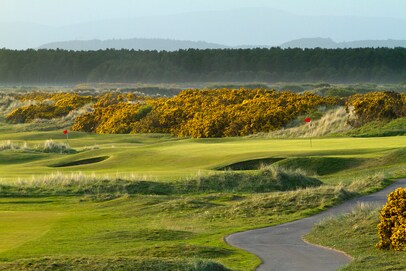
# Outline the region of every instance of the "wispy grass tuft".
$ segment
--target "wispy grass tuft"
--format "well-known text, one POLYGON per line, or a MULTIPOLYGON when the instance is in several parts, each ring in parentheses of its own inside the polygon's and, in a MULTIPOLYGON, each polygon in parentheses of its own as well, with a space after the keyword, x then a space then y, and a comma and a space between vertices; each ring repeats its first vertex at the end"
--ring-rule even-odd
POLYGON ((5 141, 0 144, 0 151, 11 150, 11 151, 22 150, 28 150, 28 146, 26 142, 22 143, 23 144, 18 144, 13 142, 9 140, 5 141))
POLYGON ((322 185, 322 182, 315 178, 305 176, 300 170, 290 171, 282 169, 267 167, 256 173, 249 174, 238 172, 229 172, 204 175, 199 175, 174 182, 160 182, 152 180, 147 176, 134 175, 98 176, 94 174, 87 175, 80 172, 67 174, 57 173, 40 177, 37 176, 30 179, 20 179, 16 183, 0 185, 0 194, 4 196, 19 195, 78 195, 89 194, 94 195, 105 194, 109 194, 118 196, 128 194, 152 194, 156 195, 214 193, 263 193, 275 191, 286 191, 309 187, 316 187, 322 185))
POLYGON ((43 152, 48 153, 71 153, 72 151, 69 144, 68 143, 64 143, 56 142, 51 139, 45 141, 43 147, 43 152))
POLYGON ((350 184, 326 185, 316 178, 305 176, 301 170, 289 171, 281 168, 267 167, 254 174, 249 174, 237 172, 229 172, 192 177, 174 182, 159 182, 148 177, 135 174, 129 175, 102 176, 93 174, 88 175, 80 172, 65 174, 60 172, 40 177, 36 176, 29 179, 21 179, 12 183, 0 183, 0 196, 39 196, 62 195, 88 195, 95 199, 114 198, 130 194, 151 195, 175 195, 221 193, 252 193, 256 194, 287 191, 297 191, 303 189, 324 189, 329 187, 344 198, 349 198, 368 193, 381 189, 390 183, 384 176, 379 174, 355 179, 350 184))
POLYGON ((300 126, 284 129, 278 130, 270 133, 266 136, 273 138, 280 138, 313 137, 317 137, 324 136, 329 134, 342 132, 351 129, 351 126, 347 124, 347 118, 348 116, 344 108, 345 107, 337 107, 337 108, 327 111, 320 119, 312 121, 310 125, 302 121, 300 126))
MULTIPOLYGON (((3 141, 0 145, 0 151, 4 151, 8 150, 10 151, 29 152, 33 152, 56 153, 72 153, 77 152, 73 149, 72 149, 68 143, 63 143, 54 141, 50 139, 51 140, 47 140, 41 145, 29 146, 26 142, 18 143, 10 141, 12 140, 3 141)), ((89 149, 95 149, 98 147, 93 147, 89 149)))

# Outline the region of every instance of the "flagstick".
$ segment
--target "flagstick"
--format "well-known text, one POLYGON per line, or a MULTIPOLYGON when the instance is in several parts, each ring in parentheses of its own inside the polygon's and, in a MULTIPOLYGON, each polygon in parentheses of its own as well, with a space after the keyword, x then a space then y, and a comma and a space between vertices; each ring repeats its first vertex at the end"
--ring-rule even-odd
MULTIPOLYGON (((310 133, 310 147, 312 148, 312 138, 310 133)), ((309 123, 310 128, 310 132, 311 132, 312 125, 311 124, 311 120, 309 123)))

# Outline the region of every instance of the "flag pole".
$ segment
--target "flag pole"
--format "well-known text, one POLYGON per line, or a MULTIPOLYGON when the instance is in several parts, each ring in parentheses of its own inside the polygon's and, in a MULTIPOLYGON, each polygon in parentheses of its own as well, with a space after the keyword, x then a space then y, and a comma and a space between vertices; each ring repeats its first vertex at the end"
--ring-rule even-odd
MULTIPOLYGON (((306 117, 305 120, 306 123, 309 123, 309 130, 311 130, 312 124, 311 123, 311 119, 308 117, 306 117)), ((312 140, 311 133, 309 138, 310 144, 311 149, 312 147, 312 140)))

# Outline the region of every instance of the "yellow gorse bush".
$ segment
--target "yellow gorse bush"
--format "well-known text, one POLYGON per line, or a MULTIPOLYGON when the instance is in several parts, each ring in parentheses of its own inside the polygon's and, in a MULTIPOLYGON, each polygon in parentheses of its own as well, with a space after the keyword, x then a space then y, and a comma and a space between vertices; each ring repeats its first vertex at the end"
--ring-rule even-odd
MULTIPOLYGON (((71 112, 89 103, 93 103, 91 112, 87 111, 75 119, 72 130, 88 132, 105 133, 170 133, 180 137, 189 136, 195 138, 242 136, 264 132, 279 130, 293 120, 315 110, 320 106, 334 106, 345 102, 337 98, 325 97, 310 92, 296 93, 288 91, 277 91, 265 89, 231 89, 225 88, 204 90, 193 89, 185 90, 170 98, 156 98, 135 94, 105 93, 96 97, 88 96, 82 96, 76 93, 48 93, 36 92, 15 96, 17 100, 34 102, 29 105, 18 108, 7 115, 7 120, 12 123, 30 122, 36 119, 51 119, 65 116, 71 112)), ((389 119, 406 116, 406 95, 393 92, 373 92, 364 95, 358 94, 351 96, 346 102, 347 112, 353 111, 355 118, 349 121, 353 124, 361 124, 374 120, 389 119)))
POLYGON ((364 124, 370 121, 377 120, 385 120, 393 119, 406 116, 406 94, 401 94, 396 92, 388 91, 383 92, 373 92, 365 94, 356 94, 350 97, 346 103, 346 109, 348 113, 352 110, 356 118, 352 120, 351 125, 355 126, 359 126, 364 124))
POLYGON ((12 111, 6 118, 8 122, 15 123, 21 123, 30 122, 36 119, 51 119, 66 116, 70 112, 83 106, 89 103, 94 99, 90 96, 82 96, 76 93, 50 93, 34 92, 16 96, 17 99, 23 101, 35 101, 38 103, 20 107, 12 111))
POLYGON ((283 92, 263 89, 225 89, 203 90, 190 89, 182 91, 179 95, 171 98, 151 98, 133 95, 109 94, 101 96, 93 106, 93 112, 80 116, 76 120, 72 130, 101 133, 130 133, 150 132, 171 133, 178 136, 190 136, 196 138, 223 137, 228 136, 241 136, 279 129, 298 116, 314 109, 321 105, 335 105, 338 100, 328 97, 324 97, 310 93, 299 94, 287 91, 283 92))
POLYGON ((380 221, 378 225, 378 233, 380 239, 376 246, 382 249, 392 249, 398 251, 406 251, 406 188, 399 188, 394 191, 388 196, 388 201, 380 212, 380 221))

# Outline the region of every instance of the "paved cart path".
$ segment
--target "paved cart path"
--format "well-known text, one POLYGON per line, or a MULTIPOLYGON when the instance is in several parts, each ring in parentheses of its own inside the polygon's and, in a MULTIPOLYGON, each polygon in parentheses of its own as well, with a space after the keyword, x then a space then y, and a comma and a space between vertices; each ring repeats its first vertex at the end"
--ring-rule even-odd
POLYGON ((355 207, 358 203, 370 203, 383 205, 387 200, 387 196, 390 192, 399 187, 406 187, 406 179, 401 179, 379 192, 366 196, 351 200, 313 216, 292 222, 270 227, 233 234, 226 237, 226 241, 231 245, 248 251, 255 254, 261 258, 263 263, 258 267, 257 271, 331 271, 336 270, 341 266, 351 261, 350 257, 341 252, 309 244, 302 240, 302 236, 308 233, 311 229, 313 225, 325 217, 338 215, 349 211, 355 207))

